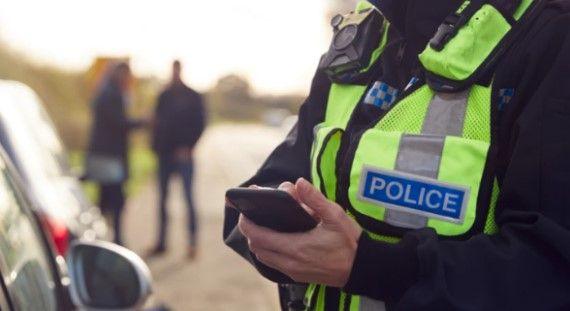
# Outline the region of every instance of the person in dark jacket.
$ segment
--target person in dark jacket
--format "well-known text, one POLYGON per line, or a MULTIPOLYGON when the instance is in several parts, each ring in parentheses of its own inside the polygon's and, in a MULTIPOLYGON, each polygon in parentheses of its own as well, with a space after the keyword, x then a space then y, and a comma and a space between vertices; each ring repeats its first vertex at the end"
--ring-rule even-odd
MULTIPOLYGON (((298 123, 283 143, 276 148, 259 170, 244 186, 255 185, 295 190, 319 209, 323 218, 319 228, 308 233, 284 234, 256 226, 231 207, 226 207, 224 239, 233 249, 254 265, 267 278, 276 279, 275 269, 299 282, 328 284, 338 289, 322 299, 327 310, 338 310, 338 297, 342 292, 385 301, 387 310, 570 310, 570 167, 570 1, 547 0, 545 6, 536 18, 517 39, 515 45, 505 52, 494 70, 494 74, 476 83, 493 86, 492 107, 492 164, 487 168, 497 180, 500 192, 494 215, 499 230, 491 234, 479 232, 464 240, 452 240, 439 237, 431 228, 409 230, 398 243, 391 244, 371 239, 367 234, 360 234, 339 206, 327 200, 303 179, 293 185, 298 178, 311 179, 310 158, 314 127, 324 119, 331 82, 323 71, 317 71, 308 97, 300 110, 298 123), (511 89, 510 96, 503 96, 498 90, 511 89)), ((383 13, 401 37, 388 43, 384 52, 382 70, 374 79, 380 78, 401 90, 422 70, 418 55, 433 36, 444 19, 461 6, 461 1, 441 0, 371 0, 383 13)), ((349 126, 357 132, 372 123, 363 104, 353 117, 349 126)))
POLYGON ((127 63, 119 63, 112 68, 105 80, 92 105, 94 118, 91 131, 87 157, 87 178, 99 183, 99 205, 104 215, 112 221, 114 229, 114 241, 118 244, 122 244, 121 223, 125 199, 123 185, 128 178, 128 136, 131 130, 143 125, 144 121, 127 118, 127 92, 131 77, 130 69, 127 63))
POLYGON ((188 224, 189 244, 187 254, 190 259, 194 258, 196 254, 198 221, 192 195, 192 182, 194 169, 193 160, 195 146, 204 130, 206 121, 205 110, 201 95, 183 83, 181 76, 181 64, 178 60, 172 64, 172 77, 169 84, 159 97, 155 112, 155 123, 153 139, 153 147, 159 159, 159 228, 156 246, 151 250, 151 254, 157 255, 166 252, 166 233, 168 225, 167 204, 170 177, 174 174, 178 174, 183 179, 184 195, 188 211, 188 224))

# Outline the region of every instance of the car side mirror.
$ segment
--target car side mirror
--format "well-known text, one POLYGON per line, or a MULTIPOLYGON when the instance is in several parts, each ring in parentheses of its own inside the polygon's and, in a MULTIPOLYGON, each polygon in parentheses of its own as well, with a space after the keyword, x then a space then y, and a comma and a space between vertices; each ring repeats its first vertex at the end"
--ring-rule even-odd
POLYGON ((99 241, 80 241, 72 244, 66 257, 71 281, 70 291, 73 302, 79 309, 137 309, 142 307, 152 292, 152 282, 150 272, 147 266, 140 257, 133 252, 123 247, 109 242, 99 241))

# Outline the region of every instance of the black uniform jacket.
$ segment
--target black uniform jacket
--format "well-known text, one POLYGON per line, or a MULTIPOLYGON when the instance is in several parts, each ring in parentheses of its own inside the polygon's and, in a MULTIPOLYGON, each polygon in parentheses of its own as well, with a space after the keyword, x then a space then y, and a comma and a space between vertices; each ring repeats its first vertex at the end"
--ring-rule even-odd
MULTIPOLYGON (((373 241, 362 234, 351 275, 344 291, 386 301, 389 309, 408 310, 570 310, 570 8, 569 1, 550 1, 531 27, 503 57, 496 67, 494 78, 479 83, 494 83, 493 105, 498 107, 500 88, 515 88, 515 97, 500 111, 493 107, 492 150, 494 173, 498 179, 501 191, 495 214, 500 230, 494 235, 478 234, 463 240, 445 240, 438 238, 433 229, 422 229, 408 232, 399 243, 394 245, 373 241)), ((376 77, 402 90, 419 71, 418 55, 446 16, 460 5, 460 0, 378 0, 378 6, 402 37, 390 41, 383 56, 382 72, 376 77)), ((299 121, 283 143, 276 148, 254 177, 244 184, 275 186, 284 181, 294 181, 299 177, 310 178, 310 153, 314 126, 323 120, 330 82, 323 72, 317 72, 313 80, 311 92, 300 110, 299 121)), ((275 274, 252 257, 244 244, 229 245, 253 263, 263 275, 270 277, 275 274)), ((226 207, 224 239, 236 234, 237 212, 226 207)), ((357 117, 352 126, 368 126, 366 116, 357 117)))

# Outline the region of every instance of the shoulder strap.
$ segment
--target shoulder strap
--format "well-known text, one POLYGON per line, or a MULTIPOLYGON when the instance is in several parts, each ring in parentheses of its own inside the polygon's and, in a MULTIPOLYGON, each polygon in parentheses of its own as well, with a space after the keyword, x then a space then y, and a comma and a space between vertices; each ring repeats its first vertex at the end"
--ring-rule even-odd
POLYGON ((466 0, 458 9, 447 17, 439 27, 436 33, 419 57, 426 72, 427 81, 434 90, 444 92, 456 92, 466 89, 475 83, 490 70, 499 58, 528 27, 534 20, 544 6, 545 0, 466 0))

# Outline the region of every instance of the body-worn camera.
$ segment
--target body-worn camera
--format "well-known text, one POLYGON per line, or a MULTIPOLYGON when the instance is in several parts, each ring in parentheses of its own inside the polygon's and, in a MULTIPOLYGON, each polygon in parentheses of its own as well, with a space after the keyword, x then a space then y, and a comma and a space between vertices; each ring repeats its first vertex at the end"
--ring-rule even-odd
POLYGON ((331 79, 335 82, 345 83, 354 79, 370 66, 373 52, 378 49, 381 41, 384 30, 384 17, 378 10, 373 7, 369 7, 357 10, 345 15, 337 15, 331 19, 331 24, 334 30, 334 34, 332 42, 327 53, 322 56, 318 69, 324 70, 331 79))

